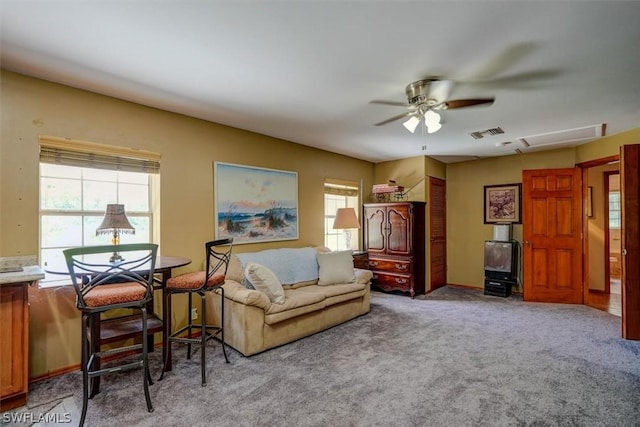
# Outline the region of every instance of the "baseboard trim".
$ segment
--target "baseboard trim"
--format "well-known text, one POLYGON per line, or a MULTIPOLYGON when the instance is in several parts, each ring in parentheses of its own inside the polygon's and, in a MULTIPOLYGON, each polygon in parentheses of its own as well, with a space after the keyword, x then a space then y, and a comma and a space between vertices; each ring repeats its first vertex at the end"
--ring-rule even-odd
MULTIPOLYGON (((479 287, 477 286, 460 284, 448 283, 447 286, 455 287, 457 288, 471 290, 477 291, 484 292, 484 287, 479 287)), ((520 291, 514 291, 512 286, 512 290, 511 295, 517 295, 521 296, 524 294, 520 291)), ((433 291, 428 291, 431 292, 433 291)))
POLYGON ((29 384, 35 383, 41 381, 46 380, 75 371, 80 370, 80 364, 77 364, 66 367, 47 372, 48 373, 29 378, 29 384))
MULTIPOLYGON (((37 382, 46 380, 62 375, 72 372, 81 370, 81 364, 76 364, 50 371, 44 374, 30 377, 28 381, 30 385, 37 382)), ((125 357, 136 353, 136 351, 132 351, 121 353, 103 358, 103 361, 107 362, 116 358, 125 357)), ((153 350, 162 348, 162 343, 156 343, 153 350)))

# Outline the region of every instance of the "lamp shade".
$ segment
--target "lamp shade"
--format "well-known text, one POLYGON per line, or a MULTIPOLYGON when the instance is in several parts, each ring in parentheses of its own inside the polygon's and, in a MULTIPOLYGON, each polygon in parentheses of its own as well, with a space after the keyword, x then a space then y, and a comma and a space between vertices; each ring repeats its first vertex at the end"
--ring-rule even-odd
POLYGON ((425 124, 427 128, 428 133, 434 133, 438 131, 442 127, 440 123, 440 119, 441 119, 440 115, 429 109, 424 115, 425 124))
POLYGON ((100 226, 96 230, 96 235, 103 234, 110 234, 117 230, 121 233, 126 233, 135 234, 135 230, 126 216, 124 206, 123 204, 108 204, 106 209, 105 216, 100 226))
POLYGON ((417 127, 420 122, 420 119, 414 115, 415 116, 411 116, 408 120, 403 123, 403 126, 412 133, 414 133, 417 127))
POLYGON ((333 229, 348 229, 361 228, 357 217, 354 208, 338 208, 333 225, 333 229))

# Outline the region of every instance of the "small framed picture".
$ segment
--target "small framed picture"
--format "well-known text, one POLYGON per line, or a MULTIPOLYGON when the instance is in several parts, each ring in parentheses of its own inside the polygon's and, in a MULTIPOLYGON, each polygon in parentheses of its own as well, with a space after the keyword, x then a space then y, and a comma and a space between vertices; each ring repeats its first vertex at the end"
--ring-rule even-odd
POLYGON ((484 186, 484 224, 505 223, 521 223, 521 183, 484 186))

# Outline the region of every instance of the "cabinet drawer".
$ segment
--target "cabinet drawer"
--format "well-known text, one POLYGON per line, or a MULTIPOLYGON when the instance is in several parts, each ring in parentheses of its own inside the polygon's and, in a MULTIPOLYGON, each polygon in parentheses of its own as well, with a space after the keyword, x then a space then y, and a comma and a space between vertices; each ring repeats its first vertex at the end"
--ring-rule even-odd
POLYGON ((368 262, 368 268, 371 270, 376 270, 395 273, 406 274, 411 274, 411 265, 410 261, 406 260, 373 259, 370 258, 368 262))
POLYGON ((411 276, 403 275, 390 274, 382 273, 378 271, 373 271, 373 279, 374 285, 384 290, 390 291, 391 290, 410 291, 411 289, 412 280, 411 276))

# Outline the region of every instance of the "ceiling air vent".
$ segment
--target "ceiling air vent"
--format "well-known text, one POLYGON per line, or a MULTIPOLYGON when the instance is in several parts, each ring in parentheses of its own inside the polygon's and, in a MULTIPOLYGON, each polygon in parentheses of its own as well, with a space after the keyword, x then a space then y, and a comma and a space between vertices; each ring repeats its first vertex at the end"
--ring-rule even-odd
POLYGON ((469 134, 475 139, 480 139, 487 135, 490 136, 499 135, 497 134, 502 134, 505 132, 499 127, 494 127, 496 128, 492 128, 481 131, 476 131, 469 134))
POLYGON ((603 123, 579 128, 569 129, 522 137, 518 139, 522 145, 526 147, 540 147, 572 143, 573 145, 582 143, 605 136, 606 125, 603 123))

